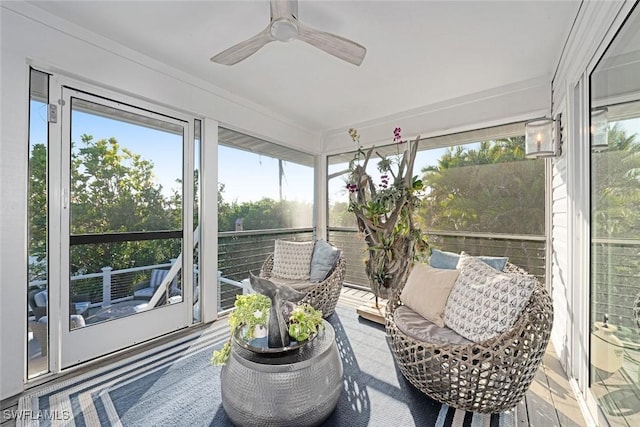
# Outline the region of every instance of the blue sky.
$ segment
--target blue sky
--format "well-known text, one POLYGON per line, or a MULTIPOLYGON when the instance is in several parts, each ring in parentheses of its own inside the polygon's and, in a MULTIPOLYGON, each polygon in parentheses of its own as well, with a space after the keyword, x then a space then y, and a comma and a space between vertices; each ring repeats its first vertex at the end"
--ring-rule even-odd
MULTIPOLYGON (((219 146, 218 152, 219 156, 218 164, 219 182, 224 183, 225 187, 223 197, 226 202, 236 202, 255 201, 266 197, 279 200, 278 160, 273 158, 223 146, 219 146)), ((289 162, 284 162, 283 193, 283 199, 294 201, 313 202, 313 168, 289 162)))
MULTIPOLYGON (((119 144, 153 163, 158 185, 162 185, 166 195, 171 194, 171 189, 180 189, 175 180, 182 176, 182 144, 180 136, 173 134, 77 111, 73 111, 72 140, 78 148, 83 133, 92 135, 94 140, 115 137, 119 144)), ((229 202, 235 201, 242 202, 259 200, 265 197, 279 199, 278 178, 278 160, 273 158, 219 146, 219 170, 220 182, 225 183, 224 199, 229 202)), ((313 169, 285 161, 283 183, 283 199, 313 202, 313 169)), ((31 144, 44 143, 46 138, 46 108, 44 103, 33 101, 31 105, 31 144)))

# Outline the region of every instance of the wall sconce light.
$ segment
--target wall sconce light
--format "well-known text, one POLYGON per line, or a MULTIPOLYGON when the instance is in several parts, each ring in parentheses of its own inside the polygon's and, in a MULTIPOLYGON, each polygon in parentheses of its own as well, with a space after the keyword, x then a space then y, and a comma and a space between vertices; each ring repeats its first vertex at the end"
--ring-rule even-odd
POLYGON ((532 120, 525 123, 525 151, 526 157, 538 158, 553 157, 558 157, 562 154, 561 146, 562 140, 561 117, 559 114, 556 120, 545 118, 532 120))
POLYGON ((591 123, 590 127, 591 139, 591 148, 597 151, 608 148, 608 120, 607 118, 608 110, 605 106, 600 108, 595 108, 591 110, 591 123))

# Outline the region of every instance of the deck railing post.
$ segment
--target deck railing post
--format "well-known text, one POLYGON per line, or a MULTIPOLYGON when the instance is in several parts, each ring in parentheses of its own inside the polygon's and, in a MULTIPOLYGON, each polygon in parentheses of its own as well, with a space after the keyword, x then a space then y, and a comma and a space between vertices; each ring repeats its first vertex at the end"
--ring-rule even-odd
POLYGON ((221 303, 221 283, 220 279, 222 275, 222 273, 221 271, 217 271, 217 278, 218 276, 217 285, 217 311, 220 312, 222 304, 221 303))
POLYGON ((106 307, 111 305, 111 277, 112 267, 107 266, 102 268, 103 276, 103 290, 102 307, 106 307))
MULTIPOLYGON (((165 291, 167 300, 168 302, 168 299, 171 295, 171 289, 177 289, 177 282, 178 284, 177 277, 177 273, 176 275, 173 279, 172 284, 167 286, 165 291)), ((170 265, 173 266, 179 258, 170 258, 169 261, 170 261, 170 265)), ((181 285, 184 286, 184 285, 185 284, 181 285)), ((184 294, 183 297, 184 299, 184 294)))

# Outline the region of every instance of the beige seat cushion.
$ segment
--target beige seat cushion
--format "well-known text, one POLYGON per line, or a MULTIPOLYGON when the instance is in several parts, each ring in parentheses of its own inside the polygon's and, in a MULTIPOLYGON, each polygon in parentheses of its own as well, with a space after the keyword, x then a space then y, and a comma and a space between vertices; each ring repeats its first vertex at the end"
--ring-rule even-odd
POLYGON ((400 305, 394 312, 395 323, 399 330, 411 337, 417 340, 431 343, 442 344, 446 344, 467 345, 473 343, 449 328, 445 327, 440 327, 426 319, 406 306, 400 305))
POLYGON ((445 326, 443 314, 450 293, 459 274, 458 270, 438 269, 422 263, 417 263, 411 271, 404 288, 400 296, 402 303, 426 319, 441 327, 445 326))

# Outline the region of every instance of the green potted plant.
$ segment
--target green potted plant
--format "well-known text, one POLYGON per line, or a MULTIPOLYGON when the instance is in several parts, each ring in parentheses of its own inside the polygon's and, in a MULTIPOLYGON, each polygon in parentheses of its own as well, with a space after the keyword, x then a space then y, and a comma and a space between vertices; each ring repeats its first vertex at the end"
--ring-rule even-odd
MULTIPOLYGON (((220 350, 214 350, 212 363, 216 365, 222 365, 226 363, 230 355, 232 338, 237 328, 245 326, 245 339, 250 340, 254 337, 255 332, 267 325, 271 302, 267 296, 256 293, 247 295, 237 295, 234 305, 235 310, 230 313, 228 319, 230 330, 230 338, 220 350)), ((317 332, 319 327, 323 327, 322 313, 305 303, 306 304, 294 305, 288 314, 287 326, 290 337, 298 342, 306 341, 317 332)))
POLYGON ((375 297, 375 308, 379 310, 378 297, 387 298, 393 290, 406 281, 416 255, 428 248, 426 239, 414 222, 413 211, 420 203, 420 196, 423 189, 422 180, 412 174, 420 136, 413 141, 403 141, 400 134, 401 128, 395 128, 393 140, 397 147, 397 155, 393 156, 380 155, 373 146, 365 152, 359 142, 360 137, 356 129, 349 129, 349 134, 353 142, 358 145, 358 150, 349 165, 349 176, 347 187, 349 194, 349 211, 355 214, 359 232, 363 235, 368 247, 368 258, 365 262, 365 270, 375 297), (377 166, 381 181, 377 182, 367 172, 368 164, 374 152, 380 159, 377 166))

